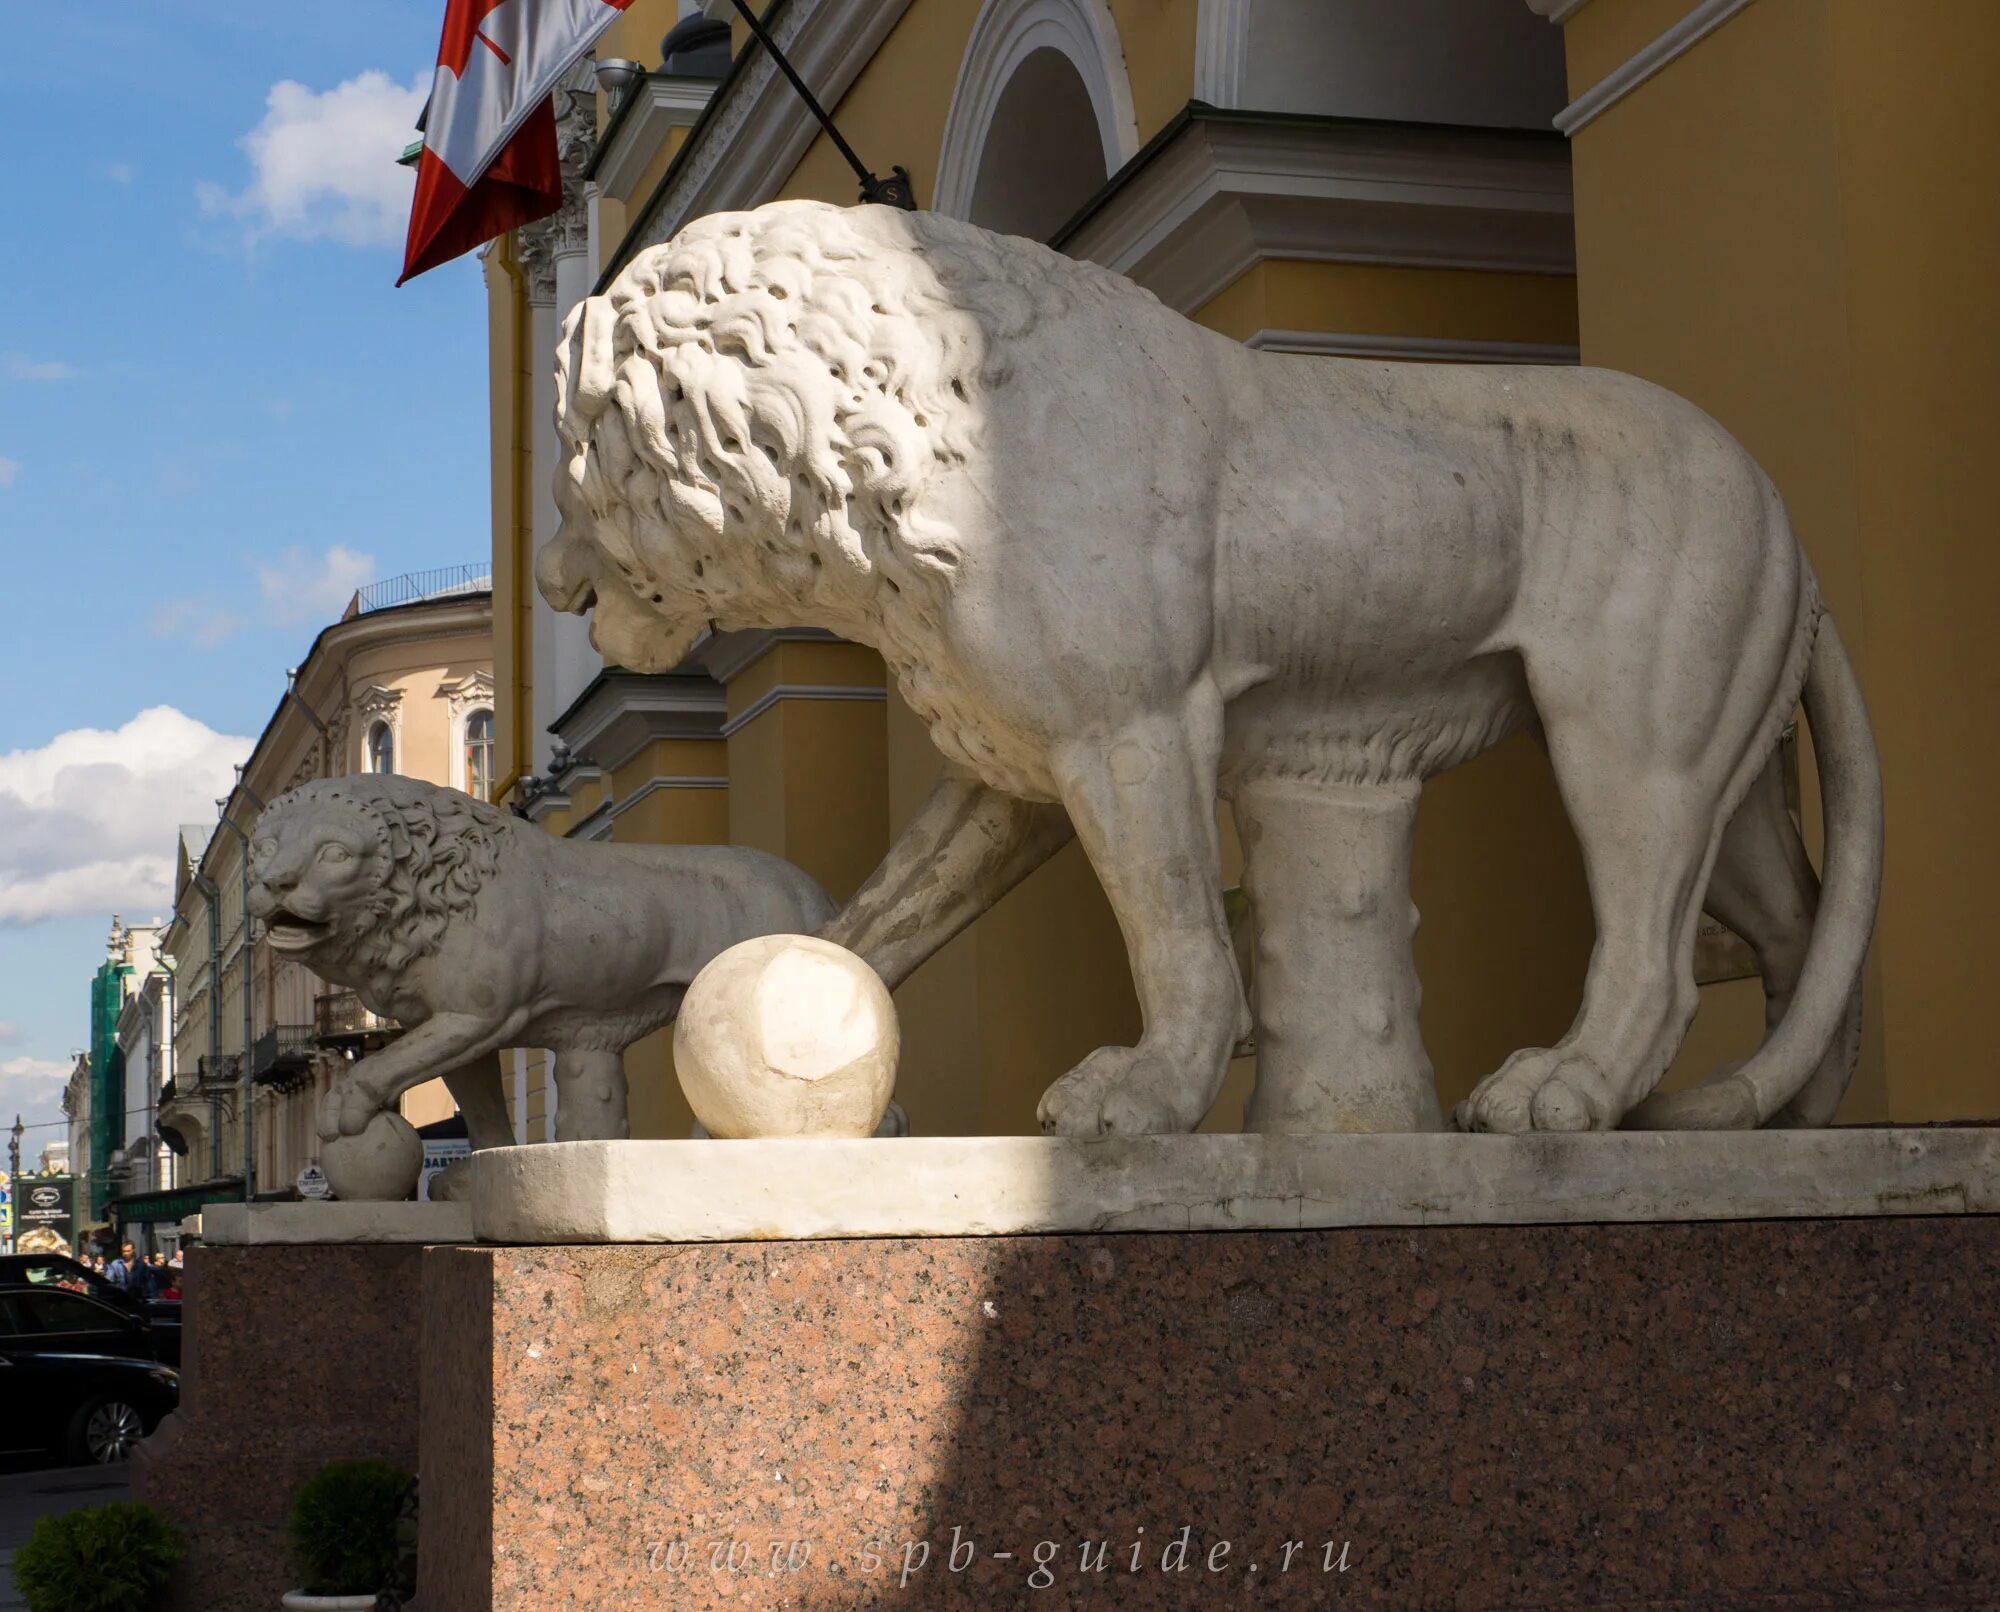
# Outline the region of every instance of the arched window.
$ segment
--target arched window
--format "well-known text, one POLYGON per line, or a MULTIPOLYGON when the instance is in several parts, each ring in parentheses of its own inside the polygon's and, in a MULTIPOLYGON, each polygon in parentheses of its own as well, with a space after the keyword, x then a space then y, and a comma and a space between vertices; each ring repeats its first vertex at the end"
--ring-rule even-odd
POLYGON ((468 714, 465 727, 464 786, 467 793, 482 801, 489 800, 493 776, 494 716, 490 710, 480 709, 468 714))
POLYGON ((369 731, 367 743, 367 770, 379 774, 389 774, 395 771, 394 739, 392 731, 386 722, 377 722, 369 731))

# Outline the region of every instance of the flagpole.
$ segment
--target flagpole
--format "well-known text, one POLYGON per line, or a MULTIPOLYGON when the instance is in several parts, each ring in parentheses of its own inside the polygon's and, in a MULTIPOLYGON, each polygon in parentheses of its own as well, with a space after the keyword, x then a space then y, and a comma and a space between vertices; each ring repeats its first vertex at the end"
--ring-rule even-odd
POLYGON ((864 165, 745 0, 733 0, 736 9, 807 106, 838 151, 860 180, 860 198, 863 203, 878 203, 912 211, 918 210, 912 182, 905 167, 896 164, 889 179, 881 179, 864 165))

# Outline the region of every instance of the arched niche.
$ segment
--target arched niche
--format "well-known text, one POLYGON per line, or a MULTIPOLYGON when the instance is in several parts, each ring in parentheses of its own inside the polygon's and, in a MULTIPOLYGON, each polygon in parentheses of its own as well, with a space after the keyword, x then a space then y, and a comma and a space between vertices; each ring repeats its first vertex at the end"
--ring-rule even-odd
POLYGON ((1136 122, 1115 23, 1104 0, 986 0, 972 30, 958 76, 941 146, 935 207, 942 212, 1008 233, 1046 240, 1138 150, 1136 122))

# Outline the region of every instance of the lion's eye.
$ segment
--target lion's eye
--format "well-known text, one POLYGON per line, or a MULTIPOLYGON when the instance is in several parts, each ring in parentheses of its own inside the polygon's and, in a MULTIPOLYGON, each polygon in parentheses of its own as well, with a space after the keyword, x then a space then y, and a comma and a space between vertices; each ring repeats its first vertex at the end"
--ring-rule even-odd
POLYGON ((338 843, 329 843, 321 848, 318 853, 318 860, 328 863, 339 864, 353 861, 353 853, 345 846, 338 843))

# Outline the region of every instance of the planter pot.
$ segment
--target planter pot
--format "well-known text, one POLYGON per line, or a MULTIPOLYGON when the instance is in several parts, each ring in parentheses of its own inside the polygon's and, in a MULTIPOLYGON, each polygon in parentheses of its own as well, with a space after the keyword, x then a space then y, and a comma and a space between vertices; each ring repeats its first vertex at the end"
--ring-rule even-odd
POLYGON ((281 1604, 287 1612, 374 1612, 378 1599, 375 1594, 313 1595, 298 1589, 284 1594, 281 1604))

